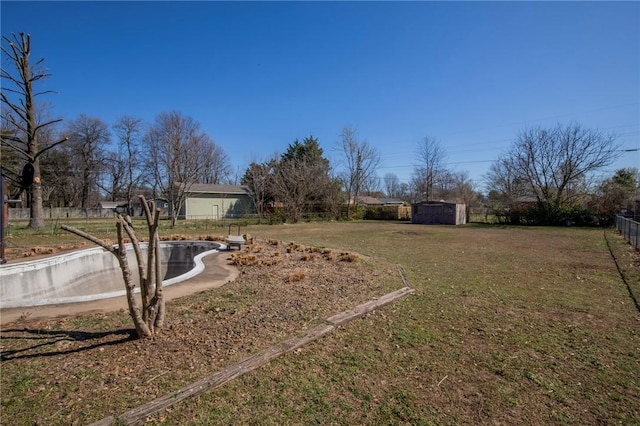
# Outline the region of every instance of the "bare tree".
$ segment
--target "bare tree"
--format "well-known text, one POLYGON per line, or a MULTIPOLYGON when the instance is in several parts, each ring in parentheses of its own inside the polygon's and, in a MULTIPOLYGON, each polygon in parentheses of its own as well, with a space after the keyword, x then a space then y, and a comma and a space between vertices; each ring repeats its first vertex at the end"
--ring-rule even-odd
POLYGON ((309 180, 306 166, 303 160, 294 158, 281 161, 273 168, 274 173, 271 182, 271 190, 277 200, 282 203, 284 219, 295 223, 300 220, 307 206, 307 197, 314 191, 317 181, 309 180))
POLYGON ((78 118, 69 123, 67 127, 67 132, 69 140, 67 147, 70 151, 72 161, 76 171, 80 178, 80 208, 88 208, 91 195, 97 199, 97 195, 96 190, 98 177, 105 163, 106 154, 106 147, 110 141, 110 134, 107 124, 99 118, 88 116, 82 113, 78 118))
POLYGON ((203 164, 203 171, 201 179, 201 183, 212 184, 218 184, 229 181, 231 170, 230 162, 228 157, 222 148, 212 139, 207 137, 203 141, 203 156, 202 160, 203 164))
POLYGON ((485 177, 487 183, 486 188, 488 192, 488 199, 489 207, 493 215, 500 221, 505 221, 516 224, 520 222, 520 206, 523 201, 526 201, 526 197, 531 196, 530 186, 525 176, 521 173, 513 159, 507 155, 502 155, 498 160, 493 163, 485 177))
POLYGON ((519 171, 512 159, 504 155, 491 165, 489 171, 486 176, 488 190, 500 195, 501 200, 500 203, 507 207, 513 206, 517 199, 530 193, 529 186, 524 175, 519 171))
POLYGON ((529 185, 531 191, 540 204, 552 210, 558 210, 563 204, 571 202, 571 186, 575 185, 589 173, 612 163, 620 154, 620 146, 616 144, 614 135, 606 135, 597 130, 587 129, 576 123, 565 125, 559 124, 549 129, 540 127, 528 129, 521 132, 508 154, 509 159, 518 174, 524 177, 529 185))
POLYGON ((376 149, 365 140, 358 141, 356 134, 357 132, 355 128, 349 126, 345 126, 340 133, 339 149, 343 155, 343 159, 345 170, 343 179, 346 191, 349 196, 348 210, 347 213, 350 217, 350 210, 352 202, 355 203, 357 198, 363 189, 370 189, 377 185, 376 173, 380 162, 380 156, 376 149))
POLYGON ((252 162, 246 171, 241 181, 241 184, 247 187, 254 203, 257 212, 260 220, 264 216, 268 201, 273 201, 270 192, 272 188, 272 166, 275 162, 275 159, 273 162, 262 164, 252 162))
POLYGON ((70 226, 62 225, 62 229, 66 230, 90 241, 100 246, 117 258, 123 276, 130 315, 133 320, 139 338, 146 338, 154 335, 163 327, 165 315, 165 306, 162 282, 158 230, 159 216, 160 210, 149 206, 145 198, 140 195, 140 200, 146 215, 149 241, 147 251, 146 262, 143 253, 140 242, 134 232, 129 216, 117 215, 116 225, 118 245, 114 246, 94 236, 70 226), (127 257, 125 243, 125 232, 132 243, 136 259, 141 292, 142 305, 141 309, 134 293, 135 283, 127 257))
POLYGON ((487 177, 490 202, 497 213, 503 213, 504 218, 513 223, 523 223, 556 224, 564 223, 568 220, 584 220, 582 216, 574 214, 586 203, 593 172, 612 163, 621 153, 619 145, 615 141, 615 135, 606 135, 597 130, 587 129, 576 123, 565 125, 559 124, 550 128, 537 127, 523 130, 506 153, 501 156, 497 162, 492 165, 487 177), (536 202, 524 205, 523 200, 536 202))
POLYGON ((393 173, 386 173, 383 177, 384 186, 384 190, 387 196, 391 198, 395 198, 400 197, 401 187, 400 181, 397 175, 393 173))
POLYGON ((396 195, 396 197, 408 203, 415 201, 413 195, 413 193, 411 187, 409 183, 403 182, 400 185, 398 195, 396 195))
POLYGON ((47 193, 48 195, 48 202, 51 207, 63 207, 75 205, 79 203, 80 187, 76 178, 71 161, 72 157, 64 144, 46 152, 41 158, 42 177, 43 187, 43 201, 47 202, 47 193))
POLYGON ((97 182, 98 187, 106 193, 108 198, 112 201, 116 201, 121 200, 127 196, 126 190, 127 184, 127 163, 122 150, 118 149, 115 151, 111 151, 105 154, 102 170, 101 177, 97 182))
POLYGON ((444 169, 443 165, 446 155, 445 151, 435 139, 429 137, 425 137, 418 147, 416 154, 416 163, 414 166, 414 171, 412 181, 415 191, 423 196, 425 200, 430 201, 434 196, 433 191, 435 183, 439 175, 444 169))
POLYGON ((382 193, 382 189, 381 180, 377 175, 370 175, 367 179, 363 181, 360 193, 363 194, 363 193, 370 196, 378 196, 382 193), (373 195, 377 193, 379 195, 373 195))
POLYGON ((454 171, 446 169, 442 169, 435 177, 432 191, 434 198, 437 194, 437 198, 441 200, 449 200, 453 201, 457 197, 458 181, 457 176, 454 171))
POLYGON ((469 222, 471 218, 471 209, 478 206, 480 203, 480 198, 478 192, 475 190, 473 182, 469 177, 468 171, 461 171, 463 172, 452 173, 454 182, 453 200, 464 203, 465 205, 466 222, 469 222))
POLYGON ((122 166, 121 168, 115 167, 114 172, 123 169, 123 189, 128 205, 128 211, 131 215, 131 205, 133 197, 133 193, 139 184, 143 175, 143 171, 140 165, 139 157, 141 153, 141 149, 143 126, 142 119, 128 115, 119 117, 113 127, 113 129, 119 141, 119 146, 117 151, 116 162, 112 166, 122 166))
MULTIPOLYGON (((51 197, 57 188, 57 177, 53 168, 51 160, 54 157, 61 151, 66 144, 56 144, 57 141, 68 139, 60 134, 60 121, 42 129, 39 133, 38 138, 38 142, 40 146, 45 147, 53 146, 45 151, 39 156, 40 168, 40 178, 42 193, 43 206, 51 205, 51 197)), ((44 104, 38 104, 38 115, 41 117, 51 117, 50 111, 51 109, 50 105, 44 104)), ((39 119, 39 121, 43 121, 47 119, 39 119)), ((60 165, 64 164, 63 160, 60 165)))
POLYGON ((30 220, 28 227, 38 229, 44 227, 44 217, 40 163, 39 158, 43 153, 66 140, 62 139, 56 142, 46 145, 42 145, 39 140, 40 133, 46 128, 62 120, 60 119, 50 119, 38 120, 39 115, 35 101, 36 97, 52 91, 34 91, 34 84, 50 76, 46 69, 42 67, 43 59, 38 60, 32 65, 30 61, 31 47, 31 36, 21 33, 17 35, 12 33, 12 38, 3 35, 2 41, 9 45, 0 48, 15 68, 15 74, 3 67, 0 72, 3 82, 0 97, 2 101, 2 129, 9 127, 13 132, 2 132, 2 142, 19 153, 33 170, 33 182, 23 182, 23 186, 30 186, 29 191, 30 220))
POLYGON ((201 131, 199 123, 192 118, 173 110, 173 112, 159 114, 150 128, 145 137, 151 164, 151 169, 155 177, 155 183, 162 194, 166 196, 170 203, 170 210, 171 226, 174 227, 186 200, 186 196, 193 184, 200 182, 204 174, 205 164, 202 160, 211 149, 211 140, 209 136, 201 131))
POLYGON ((271 189, 275 198, 283 204, 284 219, 295 223, 301 220, 304 213, 322 210, 321 205, 326 203, 326 196, 333 187, 330 177, 319 167, 310 164, 303 159, 297 158, 291 158, 279 162, 274 168, 274 172, 271 182, 271 189))
POLYGON ((308 212, 334 214, 334 192, 340 191, 335 179, 331 178, 329 161, 325 158, 316 138, 310 136, 304 139, 302 143, 297 140, 290 144, 287 150, 281 157, 279 161, 273 160, 268 166, 272 171, 271 187, 270 191, 276 201, 283 203, 283 218, 296 223, 303 217, 303 213, 308 212))
POLYGON ((611 224, 615 219, 616 215, 625 210, 630 217, 637 221, 640 216, 640 212, 634 207, 634 197, 640 196, 640 171, 636 168, 624 168, 616 171, 614 175, 604 180, 598 185, 591 201, 591 208, 597 212, 602 224, 611 224))

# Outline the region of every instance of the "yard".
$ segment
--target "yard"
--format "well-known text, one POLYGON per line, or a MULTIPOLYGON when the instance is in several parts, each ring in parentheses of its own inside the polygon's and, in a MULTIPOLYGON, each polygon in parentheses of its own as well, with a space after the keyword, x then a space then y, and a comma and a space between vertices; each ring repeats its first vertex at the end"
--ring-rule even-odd
MULTIPOLYGON (((262 255, 284 259, 269 266, 241 266, 241 277, 224 287, 170 302, 166 330, 151 341, 131 340, 132 325, 125 311, 31 322, 13 323, 2 329, 1 352, 2 424, 86 424, 130 410, 321 323, 322 319, 403 286, 395 265, 401 265, 417 292, 347 325, 220 388, 195 396, 147 419, 148 424, 598 424, 640 424, 640 314, 636 301, 640 298, 640 257, 613 231, 600 229, 507 227, 472 225, 456 227, 369 222, 251 226, 242 229, 258 239, 262 255), (320 250, 286 253, 289 241, 320 250), (358 253, 356 262, 342 262, 337 258, 343 253, 358 253), (320 251, 332 253, 331 260, 321 256, 320 251)), ((72 237, 12 236, 12 247, 64 247, 78 243, 72 237)), ((224 229, 182 230, 199 236, 202 232, 224 234, 224 229)))

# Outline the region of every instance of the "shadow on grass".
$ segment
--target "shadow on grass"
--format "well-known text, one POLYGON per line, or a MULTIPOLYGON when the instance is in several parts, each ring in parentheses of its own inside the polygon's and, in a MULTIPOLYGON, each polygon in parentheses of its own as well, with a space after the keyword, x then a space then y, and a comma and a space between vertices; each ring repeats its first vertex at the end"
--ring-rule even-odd
MULTIPOLYGON (((640 295, 640 289, 635 285, 630 284, 633 283, 640 283, 640 274, 638 274, 638 270, 634 268, 630 268, 626 270, 621 266, 620 259, 623 255, 620 245, 626 248, 633 246, 627 246, 627 242, 616 246, 607 234, 607 229, 604 229, 604 238, 608 249, 622 281, 625 285, 630 297, 635 305, 637 311, 640 313, 640 297, 637 297, 636 294, 640 295)), ((621 238, 619 234, 616 234, 616 231, 608 230, 619 238, 621 238)))
POLYGON ((27 347, 19 349, 13 349, 0 352, 0 362, 13 360, 56 356, 81 352, 97 348, 121 344, 129 341, 137 339, 137 334, 135 329, 122 329, 113 331, 99 332, 90 332, 74 331, 34 329, 23 328, 19 329, 10 329, 2 331, 2 339, 5 340, 13 339, 18 340, 34 340, 33 344, 27 347), (85 342, 90 343, 80 347, 76 347, 66 350, 53 350, 47 351, 48 348, 61 342, 85 342), (120 339, 112 341, 100 341, 105 337, 123 335, 124 337, 120 339), (6 333, 20 333, 20 335, 12 336, 6 333))

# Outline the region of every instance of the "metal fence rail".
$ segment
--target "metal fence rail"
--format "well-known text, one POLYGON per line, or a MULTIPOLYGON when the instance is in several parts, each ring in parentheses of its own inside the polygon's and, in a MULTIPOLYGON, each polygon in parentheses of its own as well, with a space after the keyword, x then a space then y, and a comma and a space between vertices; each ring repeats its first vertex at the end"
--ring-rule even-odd
POLYGON ((625 239, 627 241, 637 250, 640 250, 640 222, 635 221, 631 219, 620 216, 616 216, 616 228, 625 239))

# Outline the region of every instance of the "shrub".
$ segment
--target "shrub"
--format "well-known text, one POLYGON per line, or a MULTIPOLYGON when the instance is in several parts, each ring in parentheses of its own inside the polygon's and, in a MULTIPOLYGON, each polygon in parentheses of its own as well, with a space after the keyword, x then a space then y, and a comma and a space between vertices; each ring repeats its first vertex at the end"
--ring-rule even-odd
POLYGON ((257 244, 248 244, 246 245, 245 246, 245 250, 250 253, 259 253, 263 251, 264 249, 265 248, 257 244))
POLYGON ((350 262, 355 262, 357 259, 357 255, 347 252, 342 252, 339 257, 339 261, 350 262))
POLYGON ((161 240, 164 241, 181 241, 186 240, 189 238, 185 235, 181 234, 172 234, 164 237, 160 237, 161 240))
POLYGON ((274 257, 267 259, 263 259, 261 264, 265 266, 273 266, 278 265, 282 262, 282 258, 277 256, 274 256, 274 257))
POLYGON ((233 265, 244 266, 254 266, 260 264, 260 260, 255 254, 249 253, 233 253, 231 256, 231 260, 233 265))
POLYGON ((305 247, 299 244, 292 242, 290 242, 286 249, 287 253, 291 253, 297 251, 304 251, 305 249, 305 247))
POLYGON ((287 281, 288 282, 292 283, 293 282, 297 282, 302 280, 306 277, 306 273, 303 271, 295 271, 288 276, 287 281))
POLYGON ((369 220, 398 220, 398 206, 379 206, 377 207, 367 207, 364 213, 364 219, 369 220))

